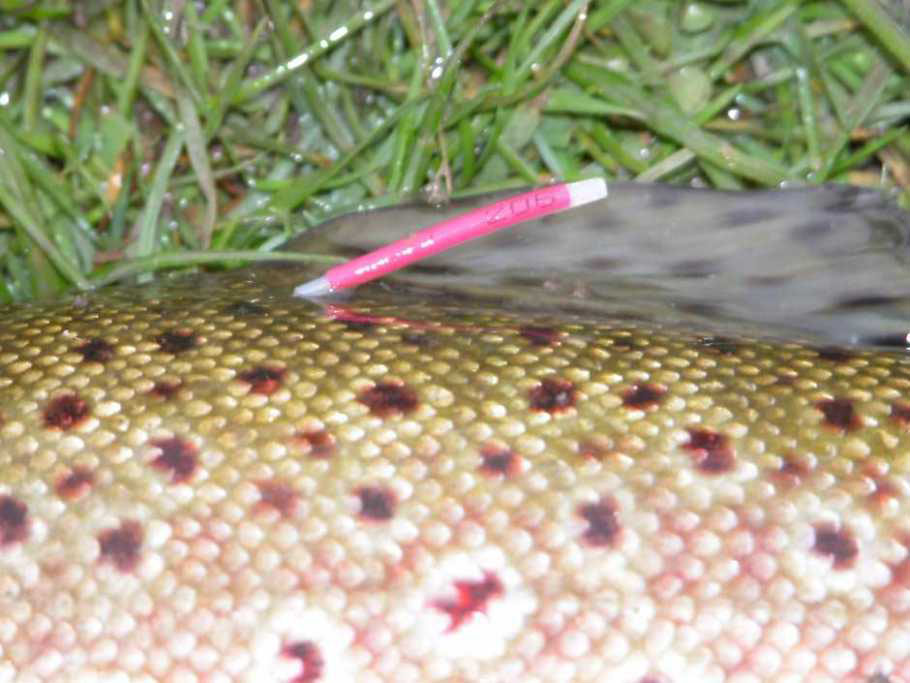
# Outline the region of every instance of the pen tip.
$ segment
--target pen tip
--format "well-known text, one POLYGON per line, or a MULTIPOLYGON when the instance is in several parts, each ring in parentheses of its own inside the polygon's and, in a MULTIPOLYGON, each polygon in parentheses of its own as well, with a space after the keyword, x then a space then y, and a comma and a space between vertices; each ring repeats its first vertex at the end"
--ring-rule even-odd
POLYGON ((602 178, 597 177, 566 184, 570 194, 570 206, 575 207, 590 203, 607 197, 608 192, 606 181, 602 178))
POLYGON ((332 292, 333 289, 328 279, 323 276, 302 284, 296 287, 293 292, 293 296, 300 298, 306 298, 323 296, 332 292))

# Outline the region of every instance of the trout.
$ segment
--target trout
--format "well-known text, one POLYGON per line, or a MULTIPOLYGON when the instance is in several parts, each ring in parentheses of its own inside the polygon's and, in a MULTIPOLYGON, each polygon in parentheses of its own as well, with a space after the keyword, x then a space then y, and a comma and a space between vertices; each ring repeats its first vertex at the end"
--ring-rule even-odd
MULTIPOLYGON (((910 681, 910 359, 906 354, 907 216, 877 194, 846 187, 739 194, 615 183, 609 200, 492 236, 333 301, 295 300, 290 291, 319 271, 285 264, 189 276, 0 308, 0 681, 361 683, 442 681, 610 682, 627 683, 851 681, 873 683, 910 681)), ((402 206, 344 216, 292 246, 348 257, 465 207, 457 201, 445 210, 402 206)))

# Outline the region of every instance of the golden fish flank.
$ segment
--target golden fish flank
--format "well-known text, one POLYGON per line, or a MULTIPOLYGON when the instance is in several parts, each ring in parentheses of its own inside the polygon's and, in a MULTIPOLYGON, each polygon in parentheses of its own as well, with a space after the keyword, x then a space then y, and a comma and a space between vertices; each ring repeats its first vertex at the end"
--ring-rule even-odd
POLYGON ((909 367, 899 355, 689 336, 622 323, 568 321, 406 300, 363 298, 331 311, 266 292, 290 291, 280 269, 250 278, 237 274, 143 290, 112 290, 82 302, 9 307, 0 317, 0 680, 273 681, 776 681, 910 681, 909 367))

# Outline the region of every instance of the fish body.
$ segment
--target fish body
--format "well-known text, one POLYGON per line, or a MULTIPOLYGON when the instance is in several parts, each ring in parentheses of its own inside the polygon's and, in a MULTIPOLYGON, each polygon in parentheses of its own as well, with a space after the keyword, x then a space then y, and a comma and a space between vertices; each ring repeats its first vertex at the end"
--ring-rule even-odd
MULTIPOLYGON (((850 279, 842 254, 901 253, 905 217, 874 199, 841 190, 757 195, 738 209, 750 252, 775 240, 783 254, 759 273, 743 272, 748 256, 700 240, 731 225, 731 196, 630 186, 582 215, 540 222, 530 237, 506 236, 331 303, 293 299, 289 292, 309 275, 289 267, 257 268, 0 309, 0 681, 614 681, 640 683, 700 681, 910 681, 910 362, 901 350, 821 343, 835 305, 868 326, 857 310, 897 302, 899 268, 886 260, 879 298, 850 279), (837 276, 824 288, 819 268, 809 269, 810 293, 781 300, 774 327, 757 316, 746 334, 738 310, 761 308, 758 287, 778 288, 798 234, 844 218, 870 230, 865 237, 831 230, 822 247, 837 276), (686 308, 711 279, 725 283, 723 305, 686 308), (682 226, 667 256, 646 246, 673 221, 682 226), (706 206, 720 213, 708 221, 691 218, 706 206), (624 238, 617 225, 646 226, 624 238)), ((322 244, 337 254, 364 224, 412 225, 426 210, 400 209, 344 219, 322 244)), ((873 325, 901 318, 892 311, 873 325)))

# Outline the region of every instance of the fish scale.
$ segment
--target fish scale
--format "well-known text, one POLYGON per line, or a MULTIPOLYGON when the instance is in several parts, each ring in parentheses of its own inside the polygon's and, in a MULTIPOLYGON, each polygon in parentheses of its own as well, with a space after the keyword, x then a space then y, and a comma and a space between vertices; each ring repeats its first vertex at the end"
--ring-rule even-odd
POLYGON ((432 287, 427 281, 373 285, 331 306, 290 298, 289 291, 305 277, 292 268, 267 267, 108 290, 61 301, 0 308, 0 681, 626 681, 637 683, 700 681, 910 681, 910 435, 910 365, 903 353, 758 337, 586 309, 583 299, 559 309, 507 305, 507 290, 432 287))

